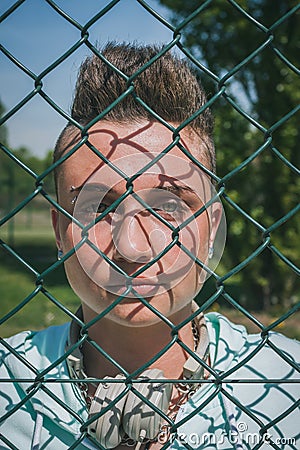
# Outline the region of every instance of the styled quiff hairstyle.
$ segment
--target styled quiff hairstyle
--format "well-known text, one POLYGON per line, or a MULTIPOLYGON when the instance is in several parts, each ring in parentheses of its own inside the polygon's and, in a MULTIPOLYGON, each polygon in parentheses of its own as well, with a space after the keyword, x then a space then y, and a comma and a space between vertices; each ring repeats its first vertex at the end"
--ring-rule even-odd
MULTIPOLYGON (((140 72, 133 80, 134 90, 113 107, 101 120, 107 120, 122 123, 130 123, 145 120, 155 120, 152 114, 136 100, 137 96, 159 116, 169 123, 180 124, 191 116, 203 106, 207 100, 205 93, 200 82, 187 62, 183 61, 173 54, 166 52, 148 67, 140 72)), ((146 45, 109 43, 101 50, 101 54, 109 64, 95 54, 87 58, 81 65, 75 89, 75 93, 70 116, 81 125, 85 126, 118 99, 128 88, 127 82, 118 71, 129 77, 133 75, 161 51, 162 47, 146 45), (112 69, 113 65, 117 70, 112 69)), ((201 150, 209 169, 215 172, 215 155, 212 137, 213 123, 211 114, 208 107, 190 123, 187 128, 193 130, 201 140, 201 150)), ((70 137, 73 145, 79 140, 80 132, 75 126, 69 123, 62 132, 57 142, 54 153, 54 161, 58 160, 66 150, 66 145, 70 150, 70 137)))

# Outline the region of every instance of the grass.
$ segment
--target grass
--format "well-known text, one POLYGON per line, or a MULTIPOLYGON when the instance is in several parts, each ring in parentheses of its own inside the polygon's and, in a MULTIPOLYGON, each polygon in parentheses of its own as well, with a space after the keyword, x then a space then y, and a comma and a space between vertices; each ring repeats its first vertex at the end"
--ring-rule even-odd
MULTIPOLYGON (((69 321, 69 316, 50 299, 41 293, 34 296, 19 309, 19 305, 33 293, 36 287, 34 275, 26 265, 0 247, 0 296, 1 300, 0 315, 0 336, 6 337, 23 330, 38 330, 52 325, 59 324, 69 321), (15 310, 14 314, 1 324, 1 319, 15 310)), ((38 211, 31 211, 30 216, 22 211, 16 217, 14 222, 13 247, 16 253, 22 257, 24 261, 40 273, 56 261, 56 247, 48 211, 38 211)), ((63 305, 74 313, 81 303, 69 286, 63 268, 59 267, 44 279, 44 287, 63 305)), ((261 332, 258 326, 234 308, 229 308, 222 301, 215 303, 211 309, 226 315, 233 322, 245 325, 249 332, 261 332)), ((299 314, 294 314, 275 329, 290 337, 300 339, 299 314)), ((264 326, 274 323, 284 311, 251 312, 264 326)), ((12 239, 11 230, 7 224, 0 229, 0 237, 5 243, 12 239)), ((202 302, 206 300, 213 288, 212 283, 208 284, 200 295, 198 300, 202 302)), ((232 288, 235 298, 239 298, 239 288, 232 288)))
MULTIPOLYGON (((50 223, 49 213, 45 211, 35 211, 31 213, 30 222, 23 212, 19 213, 16 217, 14 226, 13 249, 23 259, 24 263, 2 249, 0 251, 0 293, 1 299, 0 318, 4 317, 34 292, 36 277, 25 264, 30 264, 39 274, 55 262, 57 253, 54 236, 50 223)), ((38 293, 9 319, 0 325, 0 334, 5 337, 21 331, 30 329, 37 330, 49 326, 66 322, 70 318, 42 293, 38 293)), ((44 287, 59 301, 73 312, 78 308, 80 302, 69 286, 63 269, 61 266, 48 275, 44 281, 44 287)), ((7 225, 1 229, 0 238, 7 243, 11 238, 7 225)))

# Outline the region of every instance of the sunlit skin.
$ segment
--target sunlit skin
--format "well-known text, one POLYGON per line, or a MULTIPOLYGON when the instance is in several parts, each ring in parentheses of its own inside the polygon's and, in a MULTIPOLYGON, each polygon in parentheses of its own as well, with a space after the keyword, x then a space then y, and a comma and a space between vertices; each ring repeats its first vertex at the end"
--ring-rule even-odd
MULTIPOLYGON (((108 314, 89 329, 89 336, 93 339, 123 367, 130 372, 135 370, 144 364, 172 340, 170 327, 159 318, 136 298, 132 296, 123 300, 108 314)), ((139 207, 132 197, 128 197, 121 210, 124 217, 114 217, 114 212, 96 225, 93 229, 95 244, 115 263, 127 274, 131 275, 141 268, 162 248, 171 235, 171 231, 148 212, 139 207), (113 236, 111 224, 113 220, 119 222, 116 235, 113 236), (130 238, 122 239, 123 234, 130 238)), ((89 131, 89 141, 106 157, 113 162, 127 156, 126 164, 131 161, 127 170, 133 174, 138 169, 139 155, 153 155, 165 149, 172 141, 172 132, 157 122, 146 122, 131 124, 121 124, 105 121, 95 124, 89 131)), ((144 284, 140 277, 156 277, 160 273, 176 271, 176 267, 173 263, 181 250, 175 245, 171 250, 139 277, 139 284, 136 288, 141 295, 145 294, 145 299, 171 322, 176 325, 184 321, 191 313, 191 301, 200 289, 203 281, 199 277, 199 269, 196 265, 173 287, 151 296, 151 287, 144 284)), ((88 322, 110 305, 118 296, 93 281, 83 268, 77 255, 83 258, 90 271, 97 270, 97 264, 101 264, 101 258, 88 246, 84 246, 80 251, 65 261, 65 269, 71 286, 82 302, 84 321, 88 322)), ((73 214, 75 196, 80 193, 75 190, 86 184, 103 164, 97 155, 85 145, 63 163, 58 172, 58 201, 65 210, 73 214)), ((198 249, 198 259, 206 261, 209 242, 213 239, 220 219, 220 212, 217 207, 209 219, 206 210, 182 233, 186 233, 186 242, 198 249), (205 244, 197 246, 194 241, 200 237, 205 244), (197 237, 193 236, 193 229, 197 232, 197 237)), ((186 353, 177 342, 149 367, 161 368, 167 378, 179 378, 182 373, 182 367, 187 358, 186 353)), ((53 209, 52 218, 58 247, 66 254, 79 240, 71 221, 62 214, 53 209)), ((88 345, 83 348, 85 368, 89 376, 115 376, 120 370, 88 345)), ((160 183, 165 187, 173 184, 167 177, 159 178, 158 173, 137 178, 134 183, 134 191, 147 194, 160 183)), ((185 147, 204 164, 199 137, 189 131, 181 131, 181 137, 185 147)), ((126 183, 120 178, 111 181, 114 188, 110 198, 105 197, 105 202, 112 202, 126 191, 126 183)), ((190 322, 179 330, 179 337, 190 349, 194 350, 194 342, 190 322)), ((184 202, 189 201, 189 209, 197 211, 202 205, 198 197, 191 192, 185 192, 184 202)), ((198 181, 186 173, 182 183, 192 186, 196 189, 198 181)), ((170 151, 170 155, 189 161, 176 146, 170 151)), ((174 206, 168 201, 162 212, 167 216, 174 206)), ((102 265, 101 277, 110 271, 102 265)), ((175 173, 176 167, 170 168, 170 172, 175 173)), ((106 204, 99 211, 105 210, 106 204)))

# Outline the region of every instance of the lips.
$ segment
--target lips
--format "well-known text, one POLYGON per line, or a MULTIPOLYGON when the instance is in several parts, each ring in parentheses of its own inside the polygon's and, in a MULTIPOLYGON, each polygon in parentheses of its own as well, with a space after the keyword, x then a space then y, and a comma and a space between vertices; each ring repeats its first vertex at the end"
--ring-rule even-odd
POLYGON ((135 291, 142 296, 152 296, 158 293, 158 289, 160 288, 152 285, 139 285, 134 287, 135 291))
MULTIPOLYGON (((163 284, 160 283, 156 280, 154 281, 147 278, 133 278, 132 281, 132 286, 135 291, 139 294, 143 296, 151 296, 158 293, 159 290, 161 294, 161 288, 164 288, 163 284)), ((106 288, 112 292, 120 295, 126 292, 126 286, 125 281, 123 285, 119 285, 107 286, 106 288)), ((129 296, 131 297, 135 297, 134 293, 130 291, 129 296)))

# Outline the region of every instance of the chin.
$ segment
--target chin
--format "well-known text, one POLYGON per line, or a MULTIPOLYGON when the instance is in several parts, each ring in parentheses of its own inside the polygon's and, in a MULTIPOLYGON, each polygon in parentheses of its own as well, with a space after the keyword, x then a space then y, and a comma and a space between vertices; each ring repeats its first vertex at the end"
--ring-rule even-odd
MULTIPOLYGON (((148 327, 162 323, 162 319, 155 313, 137 299, 130 298, 123 300, 109 312, 104 316, 106 320, 108 320, 120 326, 124 326, 129 328, 148 327)), ((174 315, 187 306, 187 304, 191 303, 192 299, 185 299, 184 303, 171 302, 170 295, 166 299, 166 295, 159 296, 156 296, 150 299, 146 299, 157 311, 165 317, 169 318, 174 315)), ((94 305, 88 304, 89 308, 93 310, 97 314, 103 313, 103 303, 100 308, 99 305, 94 305)), ((112 303, 112 301, 107 303, 107 305, 112 303)))
MULTIPOLYGON (((116 306, 104 316, 106 320, 113 322, 121 326, 132 327, 143 327, 155 325, 161 322, 160 317, 153 312, 146 306, 141 303, 138 299, 124 299, 120 304, 116 306)), ((98 314, 103 312, 103 308, 95 307, 87 305, 98 314)), ((167 317, 170 313, 169 309, 161 310, 161 307, 158 311, 167 317)))

